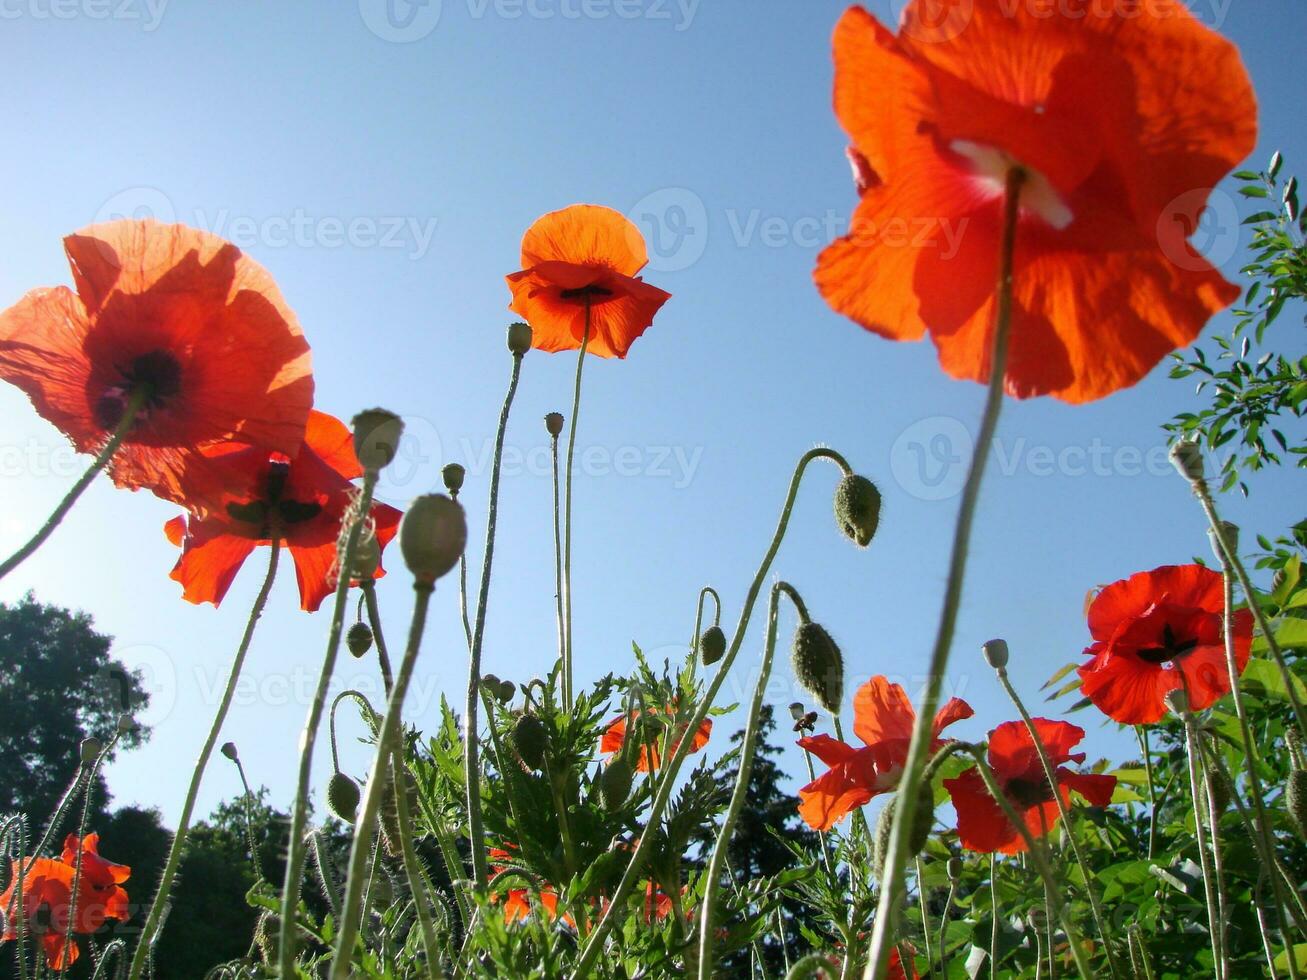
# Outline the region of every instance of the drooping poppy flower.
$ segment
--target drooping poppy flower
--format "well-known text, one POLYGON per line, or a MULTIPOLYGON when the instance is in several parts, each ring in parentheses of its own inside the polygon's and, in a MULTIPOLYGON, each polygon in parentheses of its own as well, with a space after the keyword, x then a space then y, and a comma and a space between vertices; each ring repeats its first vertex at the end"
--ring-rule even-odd
POLYGON ((638 274, 648 262, 646 246, 639 228, 616 210, 594 205, 575 205, 540 217, 524 235, 521 254, 522 270, 506 277, 514 299, 509 307, 532 325, 534 348, 549 352, 577 349, 583 344, 588 310, 590 327, 587 351, 600 356, 624 358, 633 342, 647 329, 670 294, 645 282, 638 274))
MULTIPOLYGON (((1204 710, 1230 690, 1224 638, 1224 583, 1221 573, 1193 564, 1181 566, 1166 566, 1134 575, 1104 588, 1088 607, 1088 626, 1096 642, 1084 651, 1094 659, 1079 668, 1083 694, 1108 716, 1124 724, 1147 724, 1159 721, 1169 712, 1164 698, 1172 689, 1185 689, 1192 710, 1204 710)), ((1248 609, 1239 609, 1233 616, 1233 636, 1237 667, 1241 673, 1250 658, 1253 617, 1248 609)))
POLYGON ((960 379, 989 380, 1005 180, 1012 167, 1025 172, 1016 237, 1013 312, 1005 389, 1017 398, 1048 394, 1079 404, 1139 382, 1164 355, 1193 341, 1207 320, 1241 295, 1190 243, 1214 186, 1255 147, 1257 110, 1253 89, 1235 47, 1199 22, 1181 0, 1160 0, 1128 7, 1077 0, 1060 5, 978 0, 941 9, 933 0, 909 0, 896 36, 859 6, 846 11, 834 36, 836 114, 853 143, 850 155, 862 194, 848 234, 822 252, 815 273, 816 285, 833 309, 889 340, 918 340, 929 330, 945 372, 960 379))
MULTIPOLYGON (((988 762, 1002 791, 1034 837, 1043 836, 1057 824, 1059 809, 1030 733, 1023 722, 1006 722, 989 734, 988 762)), ((957 814, 959 840, 963 847, 976 852, 1014 854, 1026 850, 1025 841, 990 794, 978 769, 970 768, 956 778, 944 780, 957 814)), ((1070 807, 1072 790, 1097 807, 1109 804, 1116 784, 1116 776, 1075 772, 1064 764, 1084 762, 1084 753, 1071 754, 1071 749, 1083 739, 1085 731, 1069 723, 1038 718, 1033 722, 1054 769, 1063 804, 1070 807)))
MULTIPOLYGON (((797 811, 812 828, 824 831, 877 796, 897 789, 908 755, 916 714, 903 688, 879 674, 863 685, 854 696, 854 731, 865 745, 856 748, 824 734, 802 738, 797 744, 829 766, 829 770, 799 790, 800 803, 797 811)), ((945 743, 939 735, 947 726, 972 716, 974 712, 965 701, 953 697, 937 712, 933 725, 932 751, 945 743)))
MULTIPOLYGON (((663 733, 660 725, 652 727, 646 735, 637 725, 636 732, 641 741, 636 764, 636 772, 649 772, 651 768, 661 768, 663 760, 660 748, 663 733)), ((615 754, 622 750, 628 731, 628 720, 633 726, 637 719, 638 712, 633 712, 628 716, 619 716, 610 723, 601 739, 600 750, 602 754, 615 754)), ((694 734, 689 752, 692 754, 701 750, 709 741, 712 729, 712 720, 706 717, 694 734)), ((681 722, 676 738, 671 745, 670 751, 675 754, 688 727, 688 721, 681 722)), ((673 705, 664 709, 667 714, 674 714, 676 709, 673 705)))
MULTIPOLYGON (((246 558, 260 545, 270 545, 275 534, 289 550, 295 565, 303 610, 314 612, 334 589, 337 538, 354 490, 351 480, 362 475, 349 429, 335 417, 314 410, 309 417, 303 443, 293 459, 257 448, 228 444, 209 450, 205 464, 220 478, 225 489, 212 500, 207 518, 181 516, 168 521, 164 529, 170 541, 184 549, 170 577, 184 586, 184 598, 194 603, 210 602, 218 606, 246 558)), ((395 536, 402 513, 386 504, 374 503, 370 515, 376 539, 382 549, 395 536)))
POLYGON ((205 231, 147 221, 123 220, 90 227, 63 240, 77 291, 62 286, 33 290, 0 315, 0 377, 25 391, 38 413, 64 432, 80 452, 98 452, 118 425, 133 396, 145 398, 126 437, 107 469, 118 487, 147 489, 184 506, 213 489, 197 449, 230 440, 290 455, 298 449, 313 396, 309 349, 297 322, 268 273, 236 247, 205 231))

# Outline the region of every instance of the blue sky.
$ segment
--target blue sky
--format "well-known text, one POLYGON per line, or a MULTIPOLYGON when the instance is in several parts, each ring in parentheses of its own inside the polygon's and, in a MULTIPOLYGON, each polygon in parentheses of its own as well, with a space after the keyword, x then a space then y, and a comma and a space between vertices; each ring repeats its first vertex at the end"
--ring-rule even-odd
MULTIPOLYGON (((583 680, 629 665, 632 640, 655 656, 680 655, 689 639, 698 588, 711 583, 723 594, 728 632, 768 540, 796 457, 818 442, 838 448, 885 492, 884 524, 871 549, 859 553, 836 533, 829 510, 835 471, 812 470, 776 568, 843 645, 851 684, 879 672, 918 688, 935 628, 962 468, 984 392, 942 375, 930 345, 881 342, 828 310, 809 282, 819 247, 844 228, 855 199, 830 103, 830 32, 845 4, 831 0, 447 0, 409 8, 400 0, 204 4, 138 0, 0 0, 8 95, 0 104, 5 237, 0 303, 33 287, 70 281, 59 238, 97 219, 146 212, 228 236, 270 269, 313 343, 319 407, 344 417, 379 403, 407 416, 410 437, 381 490, 397 506, 437 486, 444 462, 466 464, 473 574, 479 566, 490 446, 509 370, 505 273, 516 270, 521 232, 541 213, 582 200, 629 212, 651 239, 649 279, 675 295, 627 361, 588 364, 578 450, 574 584, 578 674, 583 680)), ((1012 714, 977 651, 991 635, 1009 638, 1016 682, 1028 694, 1087 643, 1081 607, 1087 589, 1133 572, 1207 553, 1201 514, 1165 461, 1161 422, 1192 404, 1191 388, 1161 370, 1137 387, 1087 407, 1009 401, 984 492, 948 688, 973 702, 979 717, 956 730, 977 737, 1012 714)), ((115 800, 175 812, 263 568, 253 557, 219 611, 187 604, 167 575, 176 557, 160 528, 175 511, 150 495, 121 493, 100 480, 48 545, 0 587, 5 602, 32 588, 42 600, 87 610, 154 689, 153 741, 109 768, 115 800)), ((521 681, 545 672, 555 655, 550 486, 542 415, 569 408, 573 356, 530 354, 510 426, 485 669, 521 681)), ((240 744, 250 778, 287 803, 307 697, 320 663, 328 616, 300 614, 291 574, 279 580, 224 735, 240 744)), ((1297 0, 1195 0, 1192 10, 1241 45, 1263 105, 1259 167, 1276 147, 1307 171, 1296 67, 1307 11, 1297 0)), ((2 388, 0 551, 9 552, 37 526, 84 465, 15 389, 2 388)), ((439 589, 407 717, 420 726, 433 724, 441 691, 457 696, 467 672, 454 588, 439 589)), ((1272 534, 1302 516, 1287 473, 1257 479, 1251 501, 1228 500, 1227 517, 1272 534)), ((1238 273, 1245 205, 1227 189, 1218 195, 1206 244, 1230 277, 1238 273)), ((412 594, 398 573, 380 588, 392 644, 405 632, 412 594)), ((240 789, 234 770, 218 757, 201 792, 201 813, 240 789)), ((1089 753, 1124 757, 1131 744, 1085 712, 1089 753)), ((725 696, 744 699, 761 649, 758 620, 725 696)), ((376 691, 373 674, 346 657, 339 681, 376 691)), ((779 709, 800 696, 783 663, 771 689, 779 709)), ((347 769, 361 775, 367 754, 352 743, 342 749, 347 769)), ((890 20, 900 0, 868 5, 890 20)), ((320 743, 318 787, 326 781, 326 744, 320 743)))

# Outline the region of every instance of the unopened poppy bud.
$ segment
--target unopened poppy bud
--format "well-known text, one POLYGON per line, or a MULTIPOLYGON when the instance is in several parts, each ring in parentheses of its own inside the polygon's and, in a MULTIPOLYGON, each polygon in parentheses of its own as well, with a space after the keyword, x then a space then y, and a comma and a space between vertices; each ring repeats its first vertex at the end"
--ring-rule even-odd
POLYGON ((792 719, 797 721, 803 718, 806 712, 804 704, 800 702, 794 702, 789 705, 789 709, 792 719))
POLYGON ((265 911, 257 921, 254 939, 265 964, 271 966, 278 961, 280 946, 280 918, 270 911, 265 911))
POLYGON ((557 412, 551 412, 546 415, 544 420, 547 432, 552 437, 557 438, 561 433, 564 427, 564 416, 557 412))
POLYGON ((792 650, 792 664, 795 676, 801 685, 812 694, 821 706, 832 715, 838 713, 842 699, 844 672, 842 655, 834 640, 824 628, 815 622, 801 623, 795 633, 792 650))
POLYGON ((355 622, 348 630, 346 636, 346 645, 351 654, 356 658, 362 658, 372 647, 374 638, 372 630, 368 624, 363 622, 355 622))
POLYGON ((714 625, 707 628, 700 637, 699 644, 699 651, 702 662, 705 666, 709 666, 721 660, 726 650, 726 639, 724 633, 719 626, 714 625))
POLYGON ((956 882, 960 880, 962 876, 964 868, 964 863, 960 858, 952 857, 947 862, 946 867, 946 871, 948 878, 951 882, 956 882))
POLYGON ((872 540, 878 528, 882 502, 881 494, 875 485, 865 477, 854 474, 843 478, 835 491, 834 508, 837 524, 842 533, 860 547, 866 547, 872 540))
POLYGON ((1306 768, 1303 752, 1303 745, 1301 736, 1295 727, 1290 727, 1285 734, 1286 742, 1289 749, 1293 768, 1306 768))
POLYGON ((1211 792, 1213 806, 1218 814, 1224 813, 1228 808, 1234 796, 1234 789, 1228 777, 1219 769, 1212 768, 1207 771, 1207 776, 1211 792))
MULTIPOLYGON (((924 849, 934 822, 934 801, 933 790, 928 782, 919 787, 918 798, 908 839, 908 852, 905 857, 910 860, 924 849)), ((877 878, 881 879, 897 812, 898 797, 897 793, 882 809, 876 830, 873 853, 873 870, 877 878)))
POLYGON ((1290 772, 1285 789, 1285 795, 1286 807, 1296 826, 1302 836, 1307 837, 1307 770, 1295 769, 1290 772))
POLYGON ((223 744, 220 749, 221 753, 232 762, 237 762, 239 758, 237 748, 234 743, 229 741, 223 744))
POLYGON ((360 536, 350 560, 349 577, 352 581, 367 581, 375 578, 381 562, 381 546, 374 532, 366 532, 360 536))
POLYGON ((532 347, 533 335, 532 328, 525 322, 515 322, 509 326, 507 334, 507 346, 511 353, 516 356, 524 355, 532 347))
POLYGON ((95 763, 103 749, 103 743, 98 739, 93 737, 89 737, 82 740, 80 744, 80 757, 82 762, 87 765, 91 765, 95 763))
POLYGON ((466 546, 467 530, 466 520, 462 506, 450 498, 440 494, 429 494, 417 497, 402 520, 400 531, 401 552, 408 567, 419 583, 430 585, 455 567, 466 546))
POLYGON ((354 823, 361 798, 360 788, 352 778, 338 771, 330 779, 327 789, 327 801, 329 808, 338 818, 347 823, 354 823))
POLYGON ((137 728, 137 724, 134 718, 128 713, 124 713, 119 716, 117 723, 117 730, 120 735, 128 735, 134 732, 137 728))
POLYGON ((1219 539, 1214 528, 1208 528, 1208 535, 1214 555, 1220 563, 1225 564, 1226 558, 1221 546, 1223 541, 1226 549, 1232 556, 1238 553, 1239 539, 1239 528, 1236 524, 1226 521, 1221 521, 1219 526, 1221 530, 1219 539))
POLYGON ((351 425, 353 433, 355 454, 366 471, 378 471, 388 465, 396 457, 404 426, 403 420, 392 412, 377 408, 361 412, 353 418, 351 425))
POLYGON ((482 674, 480 682, 482 688, 487 695, 497 698, 500 684, 501 682, 497 675, 490 673, 482 674))
POLYGON ((506 704, 512 701, 516 693, 516 686, 513 681, 505 680, 500 683, 496 696, 500 702, 506 704))
POLYGON ((1002 670, 1006 668, 1009 658, 1009 647, 1004 639, 992 639, 983 644, 982 651, 985 659, 989 666, 996 670, 1002 670))
POLYGON ((611 813, 618 810, 626 801, 629 796, 633 781, 633 772, 629 763, 619 754, 605 767, 600 777, 600 788, 601 798, 604 808, 611 813))
POLYGON ((1188 713, 1189 709, 1189 699, 1184 690, 1180 688, 1176 688, 1166 693, 1164 700, 1169 709, 1176 714, 1182 716, 1188 713))
POLYGON ((524 713, 518 721, 512 733, 512 740, 519 756, 529 769, 538 770, 543 767, 548 738, 548 733, 544 724, 534 715, 524 713))
POLYGON ((442 470, 442 477, 445 487, 452 494, 456 494, 461 490, 464 483, 466 472, 462 465, 455 463, 449 463, 442 470))
POLYGON ((1203 481, 1205 474, 1204 462, 1201 450, 1195 440, 1187 439, 1180 439, 1173 444, 1169 452, 1169 456, 1173 465, 1182 476, 1191 483, 1198 483, 1203 481))

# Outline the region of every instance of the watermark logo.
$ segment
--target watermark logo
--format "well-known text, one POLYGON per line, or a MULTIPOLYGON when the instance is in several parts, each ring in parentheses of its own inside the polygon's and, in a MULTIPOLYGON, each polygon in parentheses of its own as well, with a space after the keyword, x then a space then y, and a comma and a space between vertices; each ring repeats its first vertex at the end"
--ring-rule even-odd
POLYGON ((707 248, 709 225, 707 209, 701 197, 687 188, 663 188, 646 195, 628 212, 628 217, 643 233, 649 257, 649 269, 656 272, 674 272, 686 269, 698 262, 707 248))
POLYGON ((359 10, 364 23, 376 37, 392 43, 412 43, 421 40, 431 34, 439 24, 442 13, 442 0, 359 0, 359 10))
POLYGON ((1156 229, 1159 245, 1169 261, 1185 271, 1201 272, 1212 266, 1219 268, 1234 260, 1240 246, 1241 219, 1237 203, 1232 196, 1220 190, 1195 189, 1182 194, 1171 201, 1159 216, 1156 229))
POLYGON ((974 450, 974 440, 970 431, 957 419, 944 416, 924 418, 908 427, 893 443, 890 453, 891 472, 898 485, 914 497, 928 502, 954 498, 961 490, 965 481, 967 466, 974 450))

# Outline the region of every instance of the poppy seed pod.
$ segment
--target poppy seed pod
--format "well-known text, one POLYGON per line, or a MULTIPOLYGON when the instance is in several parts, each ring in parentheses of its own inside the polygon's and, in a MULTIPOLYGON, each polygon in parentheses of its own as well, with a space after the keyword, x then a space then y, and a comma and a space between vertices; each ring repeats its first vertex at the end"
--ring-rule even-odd
POLYGON ((1239 526, 1227 521, 1220 521, 1221 534, 1219 540, 1214 528, 1208 528, 1208 535, 1214 554, 1219 563, 1225 564, 1226 559, 1221 547, 1222 540, 1231 555, 1237 554, 1239 545, 1239 526))
POLYGON ((516 686, 513 681, 505 680, 500 683, 496 696, 500 702, 506 704, 512 701, 516 693, 516 686))
POLYGON ((360 537, 350 561, 349 574, 351 581, 367 581, 375 578, 381 562, 381 547, 375 533, 367 531, 365 526, 365 531, 360 537))
POLYGON ((79 747, 81 761, 87 765, 93 765, 99 757, 103 749, 103 743, 98 739, 93 737, 89 737, 82 740, 79 747))
POLYGON ((564 417, 561 413, 555 412, 550 412, 544 418, 546 430, 551 437, 557 438, 561 433, 564 427, 564 417))
POLYGON ((1176 688, 1166 693, 1164 700, 1168 708, 1177 715, 1182 716, 1186 715, 1189 711, 1190 704, 1189 699, 1184 690, 1180 688, 1176 688))
POLYGON ((860 547, 867 547, 878 529, 882 502, 881 493, 869 479, 852 473, 842 479, 836 490, 834 501, 834 508, 837 524, 842 533, 860 547))
POLYGON ((232 762, 237 762, 239 757, 235 744, 229 741, 223 744, 220 749, 221 753, 232 762))
POLYGON ((1191 483, 1196 484, 1202 482, 1205 476, 1205 468, 1201 450, 1196 441, 1189 439, 1180 439, 1173 444, 1169 452, 1169 456, 1173 465, 1182 476, 1191 483))
POLYGON ((720 627, 715 625, 707 628, 700 637, 699 644, 699 651, 702 662, 705 666, 709 666, 721 660, 726 650, 726 638, 720 627))
POLYGON ((401 523, 399 536, 402 554, 408 567, 419 583, 431 585, 456 565, 466 546, 467 530, 466 520, 462 506, 450 498, 440 494, 428 494, 419 497, 413 502, 401 523))
POLYGON ((962 876, 964 868, 964 863, 960 858, 952 857, 948 859, 946 866, 946 871, 948 878, 951 882, 956 882, 960 880, 962 876))
POLYGON ((346 644, 349 651, 355 658, 361 658, 370 650, 373 644, 373 631, 367 623, 361 622, 355 622, 348 630, 346 636, 346 644))
POLYGON ((456 494, 463 488, 466 472, 462 465, 455 463, 449 463, 442 470, 442 477, 445 487, 452 494, 456 494))
POLYGON ((533 340, 532 328, 526 322, 515 322, 508 327, 507 338, 507 347, 514 356, 522 356, 531 348, 533 340))
POLYGON ((831 714, 838 713, 842 698, 844 671, 842 654, 830 634, 820 625, 814 622, 805 622, 798 627, 794 637, 792 651, 792 664, 795 676, 802 686, 811 693, 822 707, 831 714))
POLYGON ((351 425, 353 433, 355 454, 366 471, 378 471, 388 465, 396 457, 404 426, 403 420, 393 413, 377 407, 360 413, 353 418, 351 425))
POLYGON ((989 666, 996 670, 1002 670, 1006 668, 1009 658, 1009 647, 1004 639, 992 639, 983 644, 982 651, 985 659, 989 666))
POLYGON ((633 772, 631 767, 619 753, 604 769, 600 777, 600 786, 601 800, 606 811, 613 812, 619 809, 626 801, 629 796, 633 780, 633 772))
POLYGON ((330 809, 338 818, 347 823, 354 823, 361 798, 361 792, 357 783, 351 778, 343 773, 337 772, 330 778, 327 789, 327 802, 330 809))
POLYGON ((1307 838, 1307 770, 1293 769, 1289 775, 1285 789, 1285 795, 1286 807, 1301 835, 1307 838))
POLYGON ((548 733, 544 724, 535 715, 523 714, 512 731, 512 741, 519 756, 529 769, 538 770, 543 767, 548 738, 548 733))
POLYGON ((117 730, 120 735, 126 735, 130 734, 136 730, 137 724, 134 718, 129 713, 124 713, 119 716, 117 723, 117 730))

